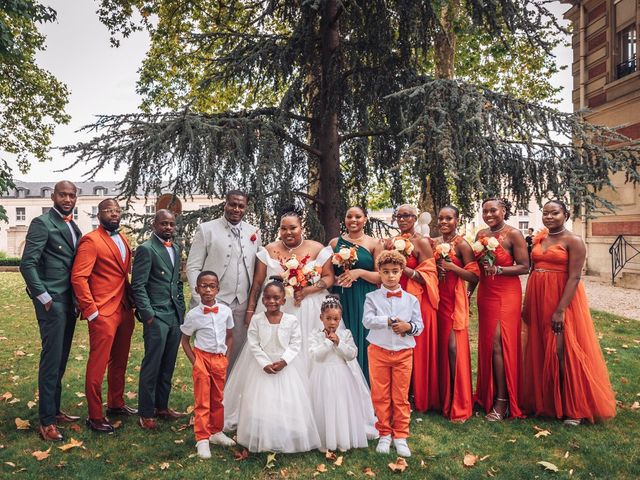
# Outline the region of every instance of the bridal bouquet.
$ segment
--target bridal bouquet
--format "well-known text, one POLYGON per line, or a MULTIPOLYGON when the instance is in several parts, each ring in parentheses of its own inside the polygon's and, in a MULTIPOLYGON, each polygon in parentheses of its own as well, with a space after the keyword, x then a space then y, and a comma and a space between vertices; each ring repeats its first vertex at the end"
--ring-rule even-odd
POLYGON ((280 261, 283 271, 282 276, 285 287, 285 292, 286 296, 293 297, 295 291, 298 291, 307 286, 313 285, 321 279, 321 266, 314 266, 309 264, 310 255, 306 254, 300 261, 294 253, 289 259, 280 261))
POLYGON ((394 249, 401 253, 406 257, 409 257, 412 253, 414 249, 414 245, 409 239, 411 235, 405 234, 393 238, 393 245, 394 249))
POLYGON ((496 257, 495 251, 500 244, 499 238, 493 237, 481 237, 471 245, 476 258, 485 263, 489 266, 494 266, 496 257))
POLYGON ((357 254, 357 247, 343 247, 332 255, 332 264, 341 267, 345 270, 350 270, 352 266, 356 263, 358 259, 357 254))
MULTIPOLYGON (((452 262, 450 255, 455 255, 455 251, 453 247, 450 243, 439 243, 435 248, 434 257, 436 261, 441 259, 447 262, 452 262)), ((439 272, 439 278, 442 282, 446 276, 446 272, 439 272)))

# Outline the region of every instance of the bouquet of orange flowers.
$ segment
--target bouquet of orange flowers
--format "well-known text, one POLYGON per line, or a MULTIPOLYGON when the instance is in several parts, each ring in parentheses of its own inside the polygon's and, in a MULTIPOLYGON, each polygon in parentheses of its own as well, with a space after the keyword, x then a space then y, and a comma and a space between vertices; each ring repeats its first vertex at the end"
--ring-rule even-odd
POLYGON ((350 270, 352 266, 356 263, 358 259, 356 247, 343 247, 337 252, 332 255, 332 264, 341 267, 345 270, 350 270))
POLYGON ((488 236, 490 237, 481 237, 471 245, 476 258, 481 260, 489 266, 494 266, 496 257, 495 251, 500 244, 499 238, 488 236))
MULTIPOLYGON (((436 261, 441 260, 448 262, 452 262, 450 255, 455 255, 455 251, 453 246, 449 243, 439 243, 435 248, 434 257, 436 261)), ((439 272, 439 278, 442 282, 446 276, 446 272, 439 272)))
POLYGON ((401 253, 406 257, 409 257, 412 253, 414 249, 414 245, 410 240, 411 234, 404 234, 399 236, 394 237, 393 241, 393 245, 394 249, 401 253))
POLYGON ((313 266, 309 264, 310 255, 305 255, 302 259, 298 260, 296 255, 293 253, 289 259, 280 261, 283 271, 282 276, 285 287, 285 292, 286 296, 293 297, 295 291, 298 291, 307 286, 313 285, 321 279, 321 266, 313 266))

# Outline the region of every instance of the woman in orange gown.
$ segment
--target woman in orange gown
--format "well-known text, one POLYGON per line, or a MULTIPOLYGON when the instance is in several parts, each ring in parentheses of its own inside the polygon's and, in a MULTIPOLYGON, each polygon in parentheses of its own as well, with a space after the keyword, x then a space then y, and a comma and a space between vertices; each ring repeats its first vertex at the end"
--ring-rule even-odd
POLYGON ((511 203, 505 198, 493 198, 484 201, 482 205, 482 218, 489 228, 481 230, 478 234, 474 246, 475 251, 479 240, 495 238, 499 244, 495 251, 495 263, 491 266, 485 257, 481 257, 479 261, 482 267, 477 298, 479 328, 478 349, 478 367, 475 400, 488 413, 486 417, 488 421, 500 421, 509 416, 523 417, 518 403, 522 369, 521 352, 521 319, 522 289, 519 276, 529 273, 529 262, 526 242, 521 232, 505 223, 510 214, 511 203))
POLYGON ((472 416, 473 403, 472 394, 471 361, 468 332, 469 316, 469 305, 465 280, 473 285, 477 283, 480 271, 470 245, 456 232, 459 218, 459 210, 454 206, 446 206, 441 209, 438 215, 438 224, 442 237, 434 239, 435 253, 439 276, 439 305, 437 313, 438 327, 438 355, 440 396, 443 415, 452 421, 463 422, 472 416), (446 259, 443 254, 444 244, 451 247, 446 259))
POLYGON ((419 300, 424 328, 423 332, 415 338, 416 342, 412 376, 412 386, 415 408, 419 411, 437 410, 441 408, 438 377, 437 332, 437 312, 439 297, 437 272, 430 241, 414 230, 418 214, 417 209, 410 205, 401 205, 397 210, 395 215, 401 235, 390 240, 385 246, 392 249, 396 240, 409 240, 413 246, 413 251, 407 257, 407 263, 400 281, 403 290, 416 296, 419 300))
POLYGON ((525 321, 529 328, 527 344, 525 350, 524 370, 525 374, 521 402, 526 413, 563 419, 566 425, 577 425, 583 420, 591 422, 608 419, 616 415, 616 404, 605 362, 597 340, 580 275, 585 258, 585 248, 581 238, 567 231, 564 225, 569 216, 566 206, 560 201, 552 200, 543 207, 543 222, 546 228, 535 238, 532 252, 533 270, 528 282, 525 298, 525 321))

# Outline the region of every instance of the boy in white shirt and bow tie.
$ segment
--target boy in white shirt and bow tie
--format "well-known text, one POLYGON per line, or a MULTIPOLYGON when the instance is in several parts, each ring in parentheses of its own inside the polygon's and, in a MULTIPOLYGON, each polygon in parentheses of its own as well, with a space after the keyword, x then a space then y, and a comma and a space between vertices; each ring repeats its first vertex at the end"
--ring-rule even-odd
POLYGON ((372 401, 378 421, 376 425, 380 436, 376 452, 389 454, 392 437, 398 456, 410 457, 411 453, 406 440, 409 435, 409 427, 411 410, 408 395, 411 378, 415 341, 413 337, 419 335, 424 329, 418 299, 401 289, 400 279, 407 260, 396 250, 382 252, 377 258, 376 262, 382 282, 381 288, 367 294, 364 305, 363 322, 364 327, 370 330, 367 339, 369 343, 368 354, 372 401))
POLYGON ((186 354, 193 366, 194 396, 194 411, 195 417, 194 428, 198 457, 203 458, 211 458, 209 443, 225 446, 232 446, 236 443, 223 433, 224 417, 223 396, 228 362, 227 357, 232 347, 233 317, 231 309, 227 305, 215 303, 219 287, 219 279, 215 272, 204 270, 197 276, 196 291, 200 297, 201 303, 188 312, 181 327, 182 335, 181 343, 186 354), (190 338, 195 335, 194 348, 191 347, 190 338))

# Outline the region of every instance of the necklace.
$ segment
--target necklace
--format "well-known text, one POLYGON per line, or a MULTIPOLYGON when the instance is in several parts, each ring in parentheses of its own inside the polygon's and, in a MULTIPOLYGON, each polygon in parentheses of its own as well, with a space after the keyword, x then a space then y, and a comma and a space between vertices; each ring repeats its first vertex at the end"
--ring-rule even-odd
POLYGON ((499 228, 495 230, 491 228, 490 229, 491 232, 494 233, 500 232, 502 230, 506 227, 506 223, 502 223, 504 224, 499 228))
POLYGON ((359 237, 353 238, 348 232, 346 235, 347 239, 357 244, 361 239, 365 237, 365 233, 363 232, 359 237))
POLYGON ((289 248, 282 239, 281 242, 285 249, 287 249, 290 254, 296 249, 300 247, 303 243, 305 239, 303 238, 305 237, 301 237, 301 240, 299 244, 293 247, 289 248))
POLYGON ((567 229, 564 227, 563 226, 562 230, 561 230, 557 232, 553 232, 549 231, 548 234, 551 235, 558 235, 564 232, 567 229))
POLYGON ((451 243, 458 235, 456 232, 452 237, 448 239, 443 235, 442 236, 443 243, 451 243))

